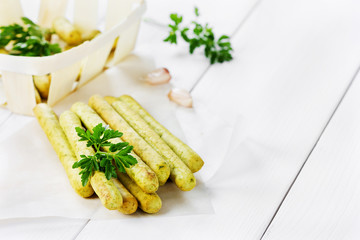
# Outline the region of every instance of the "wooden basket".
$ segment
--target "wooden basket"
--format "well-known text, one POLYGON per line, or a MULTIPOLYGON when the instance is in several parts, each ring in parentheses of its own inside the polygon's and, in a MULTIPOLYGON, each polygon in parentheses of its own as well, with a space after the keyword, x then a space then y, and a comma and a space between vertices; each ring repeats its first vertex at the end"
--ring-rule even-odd
MULTIPOLYGON (((32 57, 16 56, 0 54, 0 69, 8 108, 15 113, 33 115, 32 110, 36 104, 33 79, 33 75, 51 75, 51 81, 47 103, 52 106, 61 99, 87 82, 103 71, 105 67, 112 66, 128 55, 134 48, 141 18, 146 9, 144 0, 40 0, 39 11, 37 22, 39 25, 49 27, 55 17, 69 15, 69 8, 73 13, 73 24, 82 30, 101 29, 98 22, 98 4, 107 4, 104 30, 101 35, 91 40, 69 50, 55 55, 42 57, 32 57), (111 51, 114 41, 118 38, 115 50, 111 51)), ((0 0, 0 26, 11 24, 19 21, 24 14, 20 0, 0 0)))

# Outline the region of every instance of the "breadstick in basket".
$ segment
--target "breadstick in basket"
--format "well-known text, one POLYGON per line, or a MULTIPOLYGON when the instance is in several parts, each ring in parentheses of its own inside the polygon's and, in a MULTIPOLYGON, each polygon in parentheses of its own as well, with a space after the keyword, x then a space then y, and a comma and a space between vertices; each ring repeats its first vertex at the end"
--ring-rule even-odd
POLYGON ((48 97, 50 85, 50 81, 51 76, 50 75, 46 75, 36 76, 34 74, 33 79, 35 87, 39 90, 40 95, 43 99, 47 99, 48 97))
POLYGON ((35 95, 35 99, 37 104, 40 103, 41 103, 41 98, 39 93, 36 87, 34 89, 35 95))
POLYGON ((63 17, 57 17, 53 22, 53 28, 56 33, 57 34, 67 43, 70 45, 77 45, 81 43, 82 41, 81 33, 65 18, 63 17))

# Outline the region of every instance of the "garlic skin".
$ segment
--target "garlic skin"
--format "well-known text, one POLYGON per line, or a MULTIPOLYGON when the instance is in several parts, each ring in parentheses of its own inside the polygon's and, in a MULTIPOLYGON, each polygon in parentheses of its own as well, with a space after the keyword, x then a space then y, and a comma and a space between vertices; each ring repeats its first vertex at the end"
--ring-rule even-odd
POLYGON ((145 80, 148 84, 153 85, 158 85, 167 83, 171 80, 171 76, 168 69, 166 68, 158 68, 146 75, 145 80))
POLYGON ((173 90, 172 88, 168 94, 168 98, 172 101, 183 107, 192 108, 193 102, 192 98, 190 94, 187 90, 183 89, 174 88, 173 90))

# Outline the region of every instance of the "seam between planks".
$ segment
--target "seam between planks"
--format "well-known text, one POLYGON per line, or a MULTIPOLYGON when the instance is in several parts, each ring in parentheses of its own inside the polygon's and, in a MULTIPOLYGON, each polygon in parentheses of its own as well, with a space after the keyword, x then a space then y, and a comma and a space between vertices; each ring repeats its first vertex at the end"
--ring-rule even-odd
POLYGON ((360 65, 359 65, 351 79, 350 83, 349 83, 339 101, 335 107, 329 118, 318 137, 315 143, 308 154, 298 172, 289 187, 283 198, 277 208, 270 221, 260 238, 260 240, 262 240, 272 223, 283 204, 288 195, 292 188, 302 171, 308 160, 317 146, 332 119, 341 105, 344 99, 356 78, 357 76, 360 72, 360 65))
POLYGON ((75 240, 79 235, 82 231, 87 225, 90 221, 90 219, 88 219, 85 223, 78 231, 74 236, 72 239, 75 240))
POLYGON ((0 127, 6 123, 10 118, 13 114, 11 111, 10 114, 0 123, 0 127))
MULTIPOLYGON (((255 2, 249 11, 246 15, 244 19, 238 25, 230 36, 232 38, 239 32, 242 27, 247 21, 253 13, 258 7, 262 1, 263 0, 259 0, 255 2)), ((211 67, 213 65, 209 64, 208 66, 200 76, 197 81, 196 81, 192 87, 189 92, 191 93, 203 78, 208 71, 211 67)), ((224 62, 223 64, 225 64, 224 62)))

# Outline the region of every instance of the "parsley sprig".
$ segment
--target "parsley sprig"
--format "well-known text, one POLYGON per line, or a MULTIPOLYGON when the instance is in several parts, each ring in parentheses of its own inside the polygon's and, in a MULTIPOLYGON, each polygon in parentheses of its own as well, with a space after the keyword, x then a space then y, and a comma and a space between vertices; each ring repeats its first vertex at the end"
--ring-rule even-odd
POLYGON ((132 165, 136 165, 137 161, 134 157, 130 155, 133 148, 128 142, 121 142, 114 144, 108 141, 111 139, 118 138, 124 134, 121 132, 104 127, 100 123, 92 129, 93 133, 88 130, 85 130, 79 127, 75 128, 77 133, 80 138, 79 141, 87 141, 87 147, 93 147, 95 150, 95 154, 87 156, 85 155, 80 155, 81 159, 73 164, 72 168, 76 168, 80 167, 82 170, 79 174, 81 175, 82 185, 85 186, 95 171, 100 171, 104 172, 107 179, 109 180, 113 177, 117 178, 116 171, 116 167, 120 172, 125 172, 125 167, 128 168, 132 165), (110 147, 108 152, 101 151, 105 147, 110 147))
POLYGON ((0 26, 0 48, 7 46, 10 42, 13 46, 10 52, 11 55, 26 56, 46 56, 55 54, 61 52, 61 47, 57 44, 50 44, 45 38, 51 34, 49 29, 42 28, 36 24, 26 17, 21 17, 22 20, 25 26, 24 27, 16 23, 11 25, 5 26, 0 26))
MULTIPOLYGON (((167 42, 173 44, 177 44, 177 40, 178 36, 181 36, 185 42, 189 43, 189 51, 192 55, 196 48, 204 47, 204 55, 209 59, 211 64, 217 63, 222 63, 226 61, 231 61, 233 58, 231 54, 233 50, 229 41, 230 37, 226 35, 222 35, 219 39, 216 39, 212 28, 208 24, 202 25, 195 21, 191 21, 191 26, 182 28, 180 26, 184 18, 176 13, 170 14, 170 18, 173 22, 173 24, 169 24, 170 29, 169 36, 162 41, 167 42)), ((199 12, 198 8, 195 8, 195 14, 197 18, 199 16, 199 12)))

